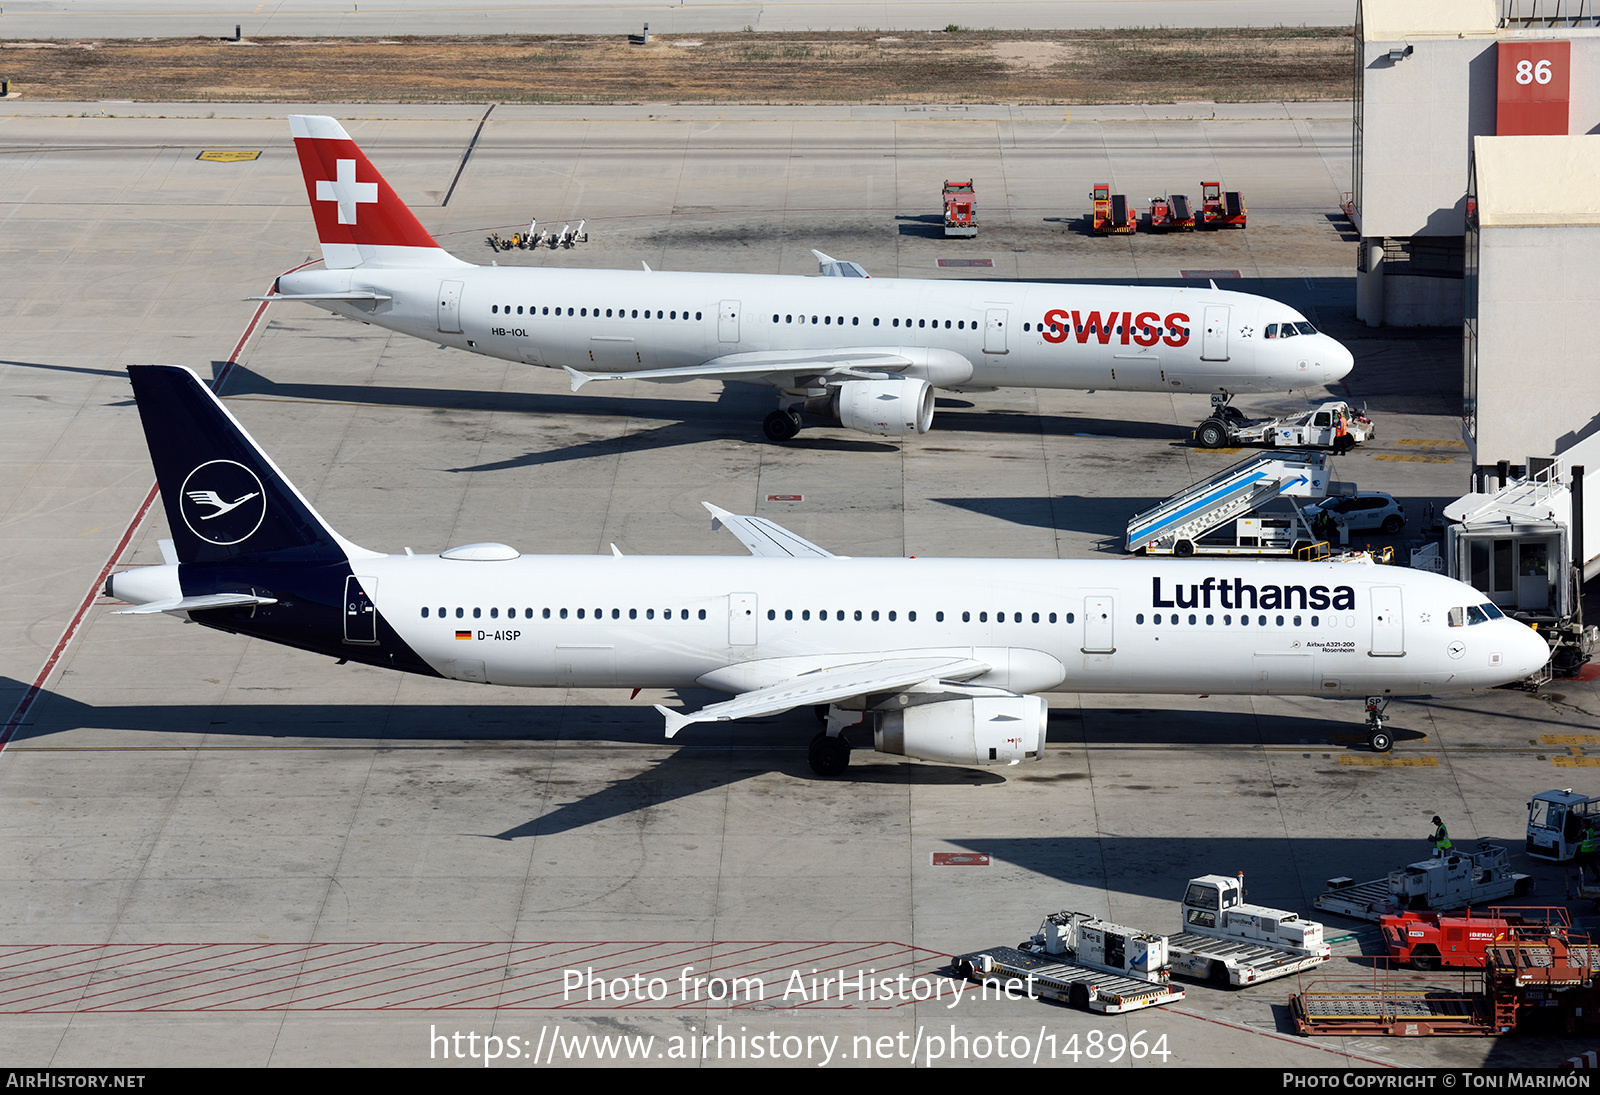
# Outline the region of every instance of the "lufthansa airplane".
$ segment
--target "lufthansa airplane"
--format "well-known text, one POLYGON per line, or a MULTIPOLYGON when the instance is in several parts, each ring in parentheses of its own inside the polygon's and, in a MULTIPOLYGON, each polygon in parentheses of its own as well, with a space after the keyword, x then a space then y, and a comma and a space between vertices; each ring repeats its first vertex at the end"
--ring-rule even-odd
POLYGON ((818 254, 824 277, 475 266, 441 249, 334 118, 297 114, 289 117, 326 268, 281 275, 271 299, 300 300, 350 318, 474 352, 569 372, 574 390, 590 380, 643 379, 667 382, 707 378, 765 383, 778 389, 778 406, 762 423, 771 440, 791 440, 808 412, 872 434, 898 436, 928 431, 933 417, 934 389, 975 390, 1014 387, 1209 393, 1219 406, 1238 393, 1284 392, 1337 382, 1352 369, 1352 354, 1285 304, 1247 294, 1209 289, 868 278, 859 266, 818 254))
POLYGON ((967 765, 1015 764, 1040 758, 1046 739, 1046 692, 1221 693, 1366 698, 1370 745, 1383 752, 1393 744, 1383 712, 1391 696, 1458 692, 1520 681, 1544 666, 1549 649, 1535 631, 1508 618, 1469 585, 1425 572, 1371 564, 1128 559, 1089 561, 838 557, 767 520, 706 508, 750 549, 750 557, 530 556, 500 543, 470 544, 435 555, 384 555, 359 547, 333 531, 192 371, 171 365, 129 368, 172 535, 167 564, 123 571, 109 578, 105 592, 137 613, 161 612, 339 659, 469 682, 538 687, 711 688, 733 696, 690 713, 661 708, 669 738, 691 724, 771 715, 807 705, 827 714, 809 755, 818 774, 836 775, 848 765, 851 733, 885 753, 967 765))

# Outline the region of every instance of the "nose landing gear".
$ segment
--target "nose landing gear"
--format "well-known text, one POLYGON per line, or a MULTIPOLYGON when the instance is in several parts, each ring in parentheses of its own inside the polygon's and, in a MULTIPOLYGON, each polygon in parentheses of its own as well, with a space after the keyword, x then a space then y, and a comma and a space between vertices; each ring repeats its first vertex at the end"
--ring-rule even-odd
POLYGON ((1392 735, 1383 727, 1389 717, 1384 713, 1390 701, 1388 696, 1367 696, 1366 701, 1366 715, 1368 730, 1368 745, 1374 752, 1385 753, 1391 750, 1393 743, 1392 735))

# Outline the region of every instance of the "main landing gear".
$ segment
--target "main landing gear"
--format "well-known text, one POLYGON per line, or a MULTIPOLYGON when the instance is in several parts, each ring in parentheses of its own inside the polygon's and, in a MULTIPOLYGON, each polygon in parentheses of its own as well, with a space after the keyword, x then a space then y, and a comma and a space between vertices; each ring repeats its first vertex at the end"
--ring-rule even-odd
POLYGON ((869 740, 873 734, 868 713, 842 709, 831 705, 818 705, 813 708, 815 714, 824 727, 810 742, 808 762, 816 774, 825 777, 835 777, 843 774, 849 764, 852 744, 843 731, 848 727, 867 733, 869 740))
POLYGON ((843 774, 849 765, 851 744, 842 732, 832 737, 825 731, 819 731, 810 744, 809 753, 809 762, 812 769, 817 775, 825 777, 835 777, 843 774))
POLYGON ((763 422, 763 431, 768 439, 775 442, 786 442, 796 437, 802 426, 801 414, 795 409, 778 409, 768 414, 763 422))
POLYGON ((1392 735, 1383 727, 1389 717, 1384 713, 1390 701, 1389 697, 1381 696, 1367 696, 1366 701, 1366 712, 1368 731, 1368 745, 1374 752, 1383 753, 1389 752, 1393 744, 1392 735))

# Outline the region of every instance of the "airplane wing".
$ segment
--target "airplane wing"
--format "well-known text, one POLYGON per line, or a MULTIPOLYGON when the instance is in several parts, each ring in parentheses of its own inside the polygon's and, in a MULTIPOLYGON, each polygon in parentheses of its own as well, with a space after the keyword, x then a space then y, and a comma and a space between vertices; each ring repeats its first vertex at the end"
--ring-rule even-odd
POLYGON ((860 264, 854 262, 835 259, 813 248, 811 253, 818 259, 819 273, 823 276, 861 278, 871 278, 860 264))
POLYGON ((932 657, 892 659, 832 667, 806 673, 789 680, 741 694, 734 699, 714 704, 692 714, 683 714, 657 704, 655 709, 666 718, 666 737, 671 738, 684 727, 698 722, 723 721, 780 713, 804 705, 822 704, 875 692, 891 691, 930 681, 969 679, 991 670, 990 664, 976 660, 932 657))
POLYGON ((781 387, 804 387, 812 378, 826 383, 829 378, 886 379, 915 364, 908 357, 889 351, 812 351, 769 351, 727 355, 695 366, 610 373, 585 373, 569 366, 564 368, 571 378, 573 392, 592 380, 651 380, 665 382, 680 382, 698 379, 725 379, 764 380, 781 378, 781 387))
POLYGON ((246 301, 337 301, 380 302, 392 300, 391 295, 368 290, 357 291, 329 292, 325 293, 275 294, 242 298, 246 301))
POLYGON ((143 604, 128 608, 116 610, 112 614, 149 614, 161 612, 180 613, 209 609, 253 605, 269 605, 278 603, 276 599, 245 594, 211 594, 143 604))
POLYGON ((833 554, 802 538, 772 521, 758 517, 734 514, 708 502, 701 503, 713 515, 713 529, 725 527, 746 546, 752 555, 762 557, 811 558, 836 558, 833 554))

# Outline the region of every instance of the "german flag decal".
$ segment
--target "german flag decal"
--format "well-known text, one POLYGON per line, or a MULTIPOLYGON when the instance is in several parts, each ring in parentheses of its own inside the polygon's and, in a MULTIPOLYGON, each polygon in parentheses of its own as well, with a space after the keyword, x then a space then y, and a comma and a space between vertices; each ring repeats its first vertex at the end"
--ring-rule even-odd
POLYGON ((468 630, 457 630, 454 637, 458 640, 470 640, 472 637, 472 632, 468 630))

